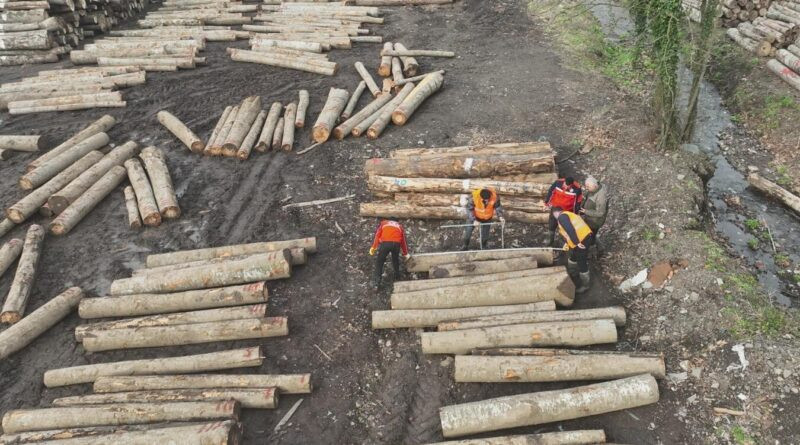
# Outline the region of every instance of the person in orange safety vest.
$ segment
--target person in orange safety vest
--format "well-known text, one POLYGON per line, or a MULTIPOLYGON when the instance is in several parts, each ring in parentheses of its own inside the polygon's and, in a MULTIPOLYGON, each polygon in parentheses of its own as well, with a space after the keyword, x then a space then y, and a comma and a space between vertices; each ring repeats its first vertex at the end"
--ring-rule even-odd
POLYGON ((578 213, 580 210, 583 198, 581 185, 571 177, 567 177, 558 179, 551 185, 545 198, 545 204, 547 208, 551 210, 549 218, 550 241, 550 245, 554 246, 557 224, 551 209, 558 207, 569 212, 578 213))
POLYGON ((402 225, 393 219, 386 219, 381 221, 376 231, 372 245, 369 252, 373 257, 377 252, 372 283, 376 289, 380 286, 385 262, 387 257, 391 254, 394 274, 394 279, 400 278, 399 256, 401 252, 405 259, 408 259, 409 255, 404 229, 402 225))
POLYGON ((475 227, 479 227, 481 244, 480 249, 486 248, 487 243, 490 231, 490 224, 488 224, 496 214, 500 222, 504 224, 505 220, 503 216, 503 211, 500 200, 495 190, 491 188, 475 189, 466 203, 467 223, 463 238, 463 246, 462 250, 468 250, 470 241, 475 227))
POLYGON ((566 211, 559 207, 553 207, 552 212, 556 220, 559 232, 565 241, 564 250, 569 251, 569 255, 567 267, 568 272, 572 278, 577 273, 577 284, 576 293, 584 292, 589 289, 590 283, 590 274, 588 262, 588 248, 592 242, 593 232, 582 218, 577 214, 570 211, 566 211))

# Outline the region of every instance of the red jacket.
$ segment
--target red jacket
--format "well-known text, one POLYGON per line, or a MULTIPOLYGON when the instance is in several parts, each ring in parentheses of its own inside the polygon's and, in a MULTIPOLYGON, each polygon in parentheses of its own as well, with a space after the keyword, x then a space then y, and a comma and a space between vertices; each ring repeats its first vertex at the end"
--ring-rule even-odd
POLYGON ((559 207, 564 210, 576 213, 578 212, 583 199, 582 192, 580 184, 576 181, 571 184, 566 184, 566 180, 562 178, 554 182, 551 186, 544 201, 551 207, 559 207))
POLYGON ((375 235, 373 243, 371 247, 376 250, 381 242, 396 242, 400 243, 403 255, 408 255, 408 249, 405 236, 404 229, 398 222, 387 220, 383 220, 379 225, 375 235))

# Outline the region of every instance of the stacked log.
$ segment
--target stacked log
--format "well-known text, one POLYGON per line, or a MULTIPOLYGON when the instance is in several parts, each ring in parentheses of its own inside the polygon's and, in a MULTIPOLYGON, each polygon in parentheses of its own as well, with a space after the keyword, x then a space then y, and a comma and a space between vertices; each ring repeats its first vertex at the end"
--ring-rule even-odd
POLYGON ((426 149, 406 149, 393 151, 388 158, 377 158, 366 161, 364 169, 367 176, 368 189, 382 201, 360 204, 360 216, 460 220, 466 219, 466 206, 472 199, 473 190, 486 187, 492 188, 498 193, 507 220, 531 223, 547 223, 548 219, 543 199, 549 186, 556 178, 554 153, 548 142, 529 142, 426 149))
POLYGON ((152 227, 159 226, 163 220, 178 218, 181 213, 164 153, 161 149, 151 146, 142 150, 140 156, 141 162, 135 158, 129 159, 124 163, 137 205, 138 213, 135 218, 129 210, 129 222, 132 228, 139 219, 146 225, 152 227))
POLYGON ((768 61, 767 66, 770 70, 795 89, 800 90, 800 41, 797 45, 790 45, 787 50, 781 49, 776 52, 776 58, 768 61))

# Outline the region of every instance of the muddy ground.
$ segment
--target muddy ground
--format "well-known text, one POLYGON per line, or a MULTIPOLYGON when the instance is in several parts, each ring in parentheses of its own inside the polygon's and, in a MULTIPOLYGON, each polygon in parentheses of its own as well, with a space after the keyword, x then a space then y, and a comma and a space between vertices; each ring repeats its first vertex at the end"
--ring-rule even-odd
MULTIPOLYGON (((311 395, 285 396, 275 411, 244 411, 245 444, 416 444, 441 440, 438 407, 504 395, 564 387, 572 385, 453 385, 451 360, 444 356, 422 356, 415 331, 371 331, 370 310, 388 308, 389 289, 374 294, 367 285, 371 262, 367 254, 376 220, 358 218, 357 203, 369 200, 362 172, 363 161, 395 148, 546 139, 559 151, 561 172, 597 175, 615 191, 608 230, 600 236, 603 253, 593 267, 597 279, 591 291, 577 300, 577 308, 622 304, 629 308, 629 326, 620 332, 619 350, 664 351, 669 372, 681 372, 690 358, 707 373, 677 384, 661 383, 662 401, 657 405, 574 421, 509 431, 517 433, 603 427, 610 441, 642 444, 729 443, 741 427, 746 434, 764 434, 783 443, 797 443, 796 393, 774 401, 778 428, 755 419, 713 418, 711 406, 741 407, 736 394, 754 376, 724 372, 737 356, 718 342, 733 342, 730 332, 715 323, 725 295, 708 263, 707 236, 703 230, 703 161, 684 154, 663 154, 652 151, 652 134, 646 104, 621 92, 599 75, 569 70, 562 52, 520 1, 462 0, 451 6, 436 8, 387 8, 386 26, 372 28, 390 40, 404 42, 407 47, 449 49, 460 55, 455 59, 423 59, 422 70, 447 69, 445 87, 425 104, 404 128, 391 128, 376 142, 359 139, 328 143, 303 156, 282 153, 256 154, 247 161, 193 156, 156 122, 155 113, 169 108, 202 137, 209 135, 223 107, 257 93, 265 103, 293 101, 299 88, 311 92, 310 122, 317 116, 330 86, 352 89, 360 79, 352 67, 355 60, 377 67, 377 44, 333 51, 330 57, 342 65, 334 78, 230 61, 223 42, 207 45, 208 67, 171 74, 148 73, 148 84, 125 90, 128 108, 2 117, 4 133, 44 133, 61 140, 106 112, 120 121, 109 133, 117 144, 130 140, 165 147, 184 214, 180 220, 138 232, 127 229, 121 190, 103 202, 68 237, 48 238, 29 309, 34 309, 71 284, 102 296, 112 281, 143 265, 146 253, 316 235, 320 250, 288 280, 271 284, 270 314, 289 316, 290 336, 277 339, 88 354, 73 340, 72 329, 81 322, 75 313, 0 366, 0 411, 47 405, 53 398, 90 392, 89 385, 49 390, 42 386, 42 372, 54 367, 205 352, 261 344, 267 357, 262 368, 237 371, 271 373, 312 372, 316 390, 311 395), (670 290, 622 295, 614 286, 642 268, 672 257, 689 259, 690 268, 675 275, 670 290), (298 202, 353 194, 356 199, 318 208, 280 210, 284 199, 298 202), (300 396, 305 399, 287 427, 275 434, 273 427, 300 396), (595 148, 590 154, 572 155, 579 146, 595 148), (653 231, 666 232, 663 239, 650 237, 653 231)), ((439 222, 408 222, 411 249, 418 252, 456 249, 459 234, 438 229, 439 222)), ((29 158, 22 154, 0 165, 0 202, 9 205, 24 195, 15 184, 29 158)), ((542 245, 546 236, 542 228, 514 224, 505 240, 515 246, 542 245)), ((3 82, 48 67, 3 68, 0 78, 3 82)), ((780 366, 790 370, 792 342, 787 338, 780 366)), ((310 145, 309 130, 300 133, 297 149, 310 145)), ((769 368, 756 377, 767 387, 772 375, 769 368)), ((0 293, 6 293, 12 277, 0 280, 0 293)), ((25 229, 18 226, 10 236, 22 237, 25 229)), ((796 388, 797 375, 786 379, 796 388)))

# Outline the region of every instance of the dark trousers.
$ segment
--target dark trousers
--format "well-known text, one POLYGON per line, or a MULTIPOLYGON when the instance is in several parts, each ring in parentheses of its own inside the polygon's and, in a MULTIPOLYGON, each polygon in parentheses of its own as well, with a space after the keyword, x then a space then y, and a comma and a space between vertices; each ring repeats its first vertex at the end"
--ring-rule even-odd
POLYGON ((588 257, 589 248, 594 242, 594 235, 590 235, 584 239, 582 244, 586 247, 582 249, 578 247, 570 249, 570 253, 569 257, 570 261, 578 263, 578 269, 579 273, 589 272, 588 257))
POLYGON ((553 214, 551 209, 549 214, 548 227, 549 227, 550 237, 550 244, 551 248, 554 245, 555 241, 555 236, 558 225, 557 221, 553 214))
MULTIPOLYGON (((465 227, 463 239, 463 249, 466 250, 469 248, 469 244, 474 230, 474 225, 470 224, 465 227)), ((480 248, 485 249, 487 245, 488 240, 491 226, 487 224, 480 226, 480 234, 482 242, 480 248)), ((491 222, 489 221, 482 221, 478 220, 479 223, 491 222)))
POLYGON ((375 263, 373 282, 376 286, 380 284, 386 259, 391 253, 392 259, 392 263, 394 274, 394 278, 397 279, 400 275, 400 270, 399 259, 401 250, 401 246, 399 242, 381 242, 378 247, 375 263))

